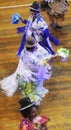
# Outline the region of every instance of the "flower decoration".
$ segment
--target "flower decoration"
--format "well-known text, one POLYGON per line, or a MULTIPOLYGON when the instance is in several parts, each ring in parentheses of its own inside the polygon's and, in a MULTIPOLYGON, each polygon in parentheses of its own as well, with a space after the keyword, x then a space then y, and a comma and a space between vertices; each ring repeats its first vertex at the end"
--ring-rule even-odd
MULTIPOLYGON (((17 74, 16 78, 18 82, 19 90, 22 94, 24 96, 22 97, 27 97, 27 96, 32 100, 30 101, 35 102, 36 105, 40 105, 41 96, 41 92, 38 92, 36 89, 37 83, 34 84, 31 80, 29 83, 26 81, 25 81, 24 77, 18 74, 17 74)), ((43 96, 44 96, 44 95, 43 94, 43 96)))
POLYGON ((47 59, 43 60, 43 64, 46 65, 47 64, 47 60, 45 60, 47 59))
POLYGON ((39 130, 41 128, 46 128, 47 127, 47 123, 50 119, 48 117, 44 116, 38 116, 33 119, 34 128, 39 130))
POLYGON ((17 13, 13 15, 12 16, 11 23, 14 24, 18 24, 19 23, 21 18, 19 14, 17 13))
POLYGON ((61 56, 62 57, 62 61, 66 61, 69 56, 69 50, 65 48, 61 48, 57 50, 58 57, 59 56, 61 56))

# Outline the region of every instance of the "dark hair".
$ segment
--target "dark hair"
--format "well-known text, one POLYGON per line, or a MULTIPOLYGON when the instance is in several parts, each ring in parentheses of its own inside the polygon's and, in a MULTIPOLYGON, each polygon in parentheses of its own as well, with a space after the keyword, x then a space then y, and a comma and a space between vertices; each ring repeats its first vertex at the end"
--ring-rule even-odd
POLYGON ((32 52, 33 52, 35 47, 30 47, 32 48, 26 47, 26 50, 32 52))

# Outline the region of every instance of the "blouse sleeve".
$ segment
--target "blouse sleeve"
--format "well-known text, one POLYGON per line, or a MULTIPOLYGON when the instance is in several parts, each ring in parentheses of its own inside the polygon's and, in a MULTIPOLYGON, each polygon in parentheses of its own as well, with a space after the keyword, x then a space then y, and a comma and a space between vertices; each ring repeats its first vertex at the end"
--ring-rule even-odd
POLYGON ((20 130, 28 130, 24 120, 23 119, 22 117, 20 125, 20 130))
POLYGON ((34 127, 30 121, 26 121, 26 120, 22 118, 20 125, 20 130, 34 130, 34 127))

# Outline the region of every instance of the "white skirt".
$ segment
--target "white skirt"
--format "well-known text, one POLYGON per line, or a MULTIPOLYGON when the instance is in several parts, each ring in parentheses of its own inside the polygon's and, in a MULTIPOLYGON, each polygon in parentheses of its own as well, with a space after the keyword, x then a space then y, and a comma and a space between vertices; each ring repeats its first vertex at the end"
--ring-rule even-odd
MULTIPOLYGON (((21 59, 20 60, 18 66, 15 72, 9 76, 1 80, 0 81, 0 86, 4 93, 8 96, 13 96, 13 95, 16 91, 18 89, 18 85, 17 74, 25 76, 24 79, 26 80, 27 79, 27 75, 29 75, 31 71, 30 70, 28 71, 24 68, 23 70, 24 65, 21 59), (28 72, 26 76, 26 70, 28 72)), ((37 91, 40 93, 38 94, 42 96, 38 96, 40 97, 39 100, 39 101, 42 100, 42 99, 44 96, 48 91, 48 89, 44 88, 43 85, 43 81, 40 81, 39 87, 38 85, 37 87, 37 91)), ((47 79, 50 79, 51 75, 51 73, 49 74, 48 75, 47 79)))

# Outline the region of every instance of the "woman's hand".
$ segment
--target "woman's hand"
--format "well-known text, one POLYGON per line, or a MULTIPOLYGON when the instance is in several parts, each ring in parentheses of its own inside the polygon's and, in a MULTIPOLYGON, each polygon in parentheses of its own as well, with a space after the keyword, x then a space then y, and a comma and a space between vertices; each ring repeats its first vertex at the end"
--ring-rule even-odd
POLYGON ((51 63, 52 62, 56 59, 58 55, 56 54, 54 55, 52 55, 47 61, 47 63, 51 63))

